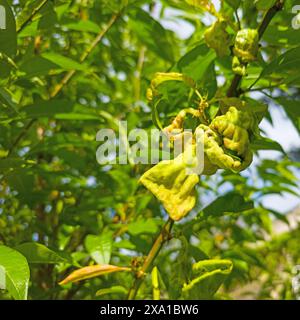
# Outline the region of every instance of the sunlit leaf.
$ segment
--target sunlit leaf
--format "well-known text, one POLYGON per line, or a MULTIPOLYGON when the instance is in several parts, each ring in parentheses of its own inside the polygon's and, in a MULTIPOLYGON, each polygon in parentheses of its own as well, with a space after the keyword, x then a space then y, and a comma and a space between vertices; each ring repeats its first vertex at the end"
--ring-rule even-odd
POLYGON ((57 253, 51 250, 45 246, 41 244, 33 242, 29 242, 31 243, 26 243, 16 246, 14 249, 18 251, 23 255, 25 256, 29 264, 30 263, 41 263, 54 264, 64 262, 68 262, 68 260, 62 255, 64 254, 57 253))
POLYGON ((17 251, 5 246, 0 246, 0 262, 1 272, 4 271, 6 280, 6 288, 13 298, 17 300, 26 300, 27 298, 29 281, 30 273, 27 261, 25 257, 17 251))
POLYGON ((126 267, 120 267, 112 265, 92 265, 94 266, 90 266, 79 269, 70 274, 67 278, 60 282, 60 285, 64 285, 69 283, 72 282, 76 282, 88 279, 93 278, 112 273, 124 271, 131 271, 131 269, 126 267))

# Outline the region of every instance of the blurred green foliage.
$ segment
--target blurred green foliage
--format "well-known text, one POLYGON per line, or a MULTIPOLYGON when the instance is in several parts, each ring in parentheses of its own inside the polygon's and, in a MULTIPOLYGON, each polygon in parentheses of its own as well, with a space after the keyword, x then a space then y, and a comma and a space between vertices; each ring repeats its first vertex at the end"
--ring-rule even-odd
MULTIPOLYGON (((156 199, 137 183, 139 178, 150 167, 142 164, 101 166, 97 163, 95 154, 99 144, 95 139, 98 129, 113 127, 117 120, 128 120, 128 130, 135 128, 154 129, 151 111, 146 101, 146 90, 154 74, 165 71, 183 72, 196 81, 202 93, 207 93, 209 98, 225 96, 232 79, 231 56, 219 57, 205 45, 203 35, 210 15, 202 8, 191 6, 187 2, 174 0, 149 1, 145 0, 112 1, 102 0, 75 0, 69 1, 21 0, 0 2, 12 8, 8 30, 0 33, 0 263, 13 275, 7 291, 0 291, 0 297, 4 299, 24 299, 27 295, 27 282, 29 299, 120 299, 125 297, 134 276, 129 272, 109 274, 79 283, 60 286, 59 282, 75 269, 98 263, 127 266, 138 264, 148 252, 167 215, 156 199), (196 28, 190 37, 183 39, 168 27, 168 21, 186 23, 196 28), (53 97, 55 91, 70 72, 72 76, 53 97), (97 36, 101 38, 89 53, 89 48, 97 36), (13 14, 16 18, 17 32, 15 32, 13 14)), ((232 270, 229 275, 216 264, 200 271, 201 276, 208 275, 202 282, 206 286, 189 292, 189 298, 211 298, 223 281, 224 285, 215 298, 230 298, 231 292, 256 279, 262 279, 259 291, 252 293, 251 298, 274 298, 289 299, 295 298, 292 288, 293 266, 300 263, 299 248, 300 235, 297 229, 278 238, 273 235, 272 222, 275 218, 287 222, 286 216, 262 205, 265 195, 290 193, 299 196, 299 163, 289 159, 277 142, 261 139, 253 148, 257 155, 257 160, 250 169, 238 175, 224 170, 211 177, 202 177, 197 190, 199 203, 190 216, 175 226, 172 237, 155 261, 158 271, 160 299, 182 298, 182 287, 193 279, 193 264, 201 260, 224 259, 232 261, 232 270), (272 149, 281 152, 276 160, 261 159, 258 151, 272 149), (219 275, 216 281, 209 279, 215 271, 219 275)), ((300 83, 299 44, 300 30, 291 29, 292 8, 296 1, 287 0, 283 10, 276 15, 264 34, 258 59, 250 64, 241 84, 241 95, 254 105, 258 102, 251 98, 249 89, 264 92, 260 102, 281 108, 291 120, 296 129, 300 131, 299 87, 300 83)), ((237 26, 237 15, 243 27, 256 28, 265 13, 276 1, 229 1, 222 1, 220 12, 237 26)), ((158 115, 165 126, 182 107, 196 106, 194 99, 189 99, 189 90, 181 84, 171 83, 165 100, 159 105, 158 115)), ((137 298, 152 298, 151 274, 148 274, 140 290, 137 298)), ((265 117, 272 124, 272 115, 267 111, 265 117)), ((228 33, 234 37, 232 28, 228 33)))

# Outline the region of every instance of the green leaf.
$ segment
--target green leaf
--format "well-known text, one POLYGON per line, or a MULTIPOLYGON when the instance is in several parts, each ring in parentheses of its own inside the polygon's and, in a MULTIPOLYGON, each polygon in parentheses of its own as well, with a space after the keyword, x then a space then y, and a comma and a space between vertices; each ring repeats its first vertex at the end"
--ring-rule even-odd
POLYGON ((202 210, 200 216, 218 216, 223 214, 227 212, 231 212, 236 213, 252 209, 254 205, 252 201, 246 201, 243 196, 237 193, 233 192, 229 192, 229 193, 219 197, 202 210))
POLYGON ((36 163, 32 161, 28 161, 17 158, 8 158, 6 159, 1 159, 0 162, 0 169, 3 170, 10 169, 14 169, 24 167, 27 165, 31 165, 36 163))
MULTIPOLYGON (((22 12, 18 15, 17 22, 17 30, 19 31, 21 28, 26 22, 26 21, 30 21, 30 18, 33 12, 38 12, 47 2, 47 0, 36 0, 32 1, 26 1, 26 3, 24 3, 22 12)), ((29 26, 31 25, 33 24, 29 24, 29 26)))
POLYGON ((17 191, 18 191, 20 199, 24 200, 27 199, 31 199, 31 196, 27 193, 29 193, 28 190, 34 190, 34 176, 33 176, 31 171, 27 169, 21 168, 22 169, 15 170, 7 175, 7 179, 9 183, 10 187, 17 191))
POLYGON ((99 33, 101 30, 99 26, 95 23, 89 20, 82 20, 78 21, 71 23, 64 24, 64 27, 68 28, 70 30, 80 31, 84 32, 99 33))
POLYGON ((6 288, 13 298, 17 300, 26 300, 27 298, 28 289, 30 274, 29 266, 25 257, 17 251, 5 246, 0 245, 0 267, 4 268, 6 279, 6 288))
POLYGON ((161 24, 150 16, 147 12, 137 9, 137 10, 130 12, 130 18, 129 25, 133 32, 138 38, 141 42, 145 44, 148 48, 154 52, 163 59, 171 62, 174 61, 173 44, 169 39, 167 31, 163 28, 161 24))
POLYGON ((54 5, 53 3, 48 1, 45 5, 40 11, 40 13, 42 16, 40 20, 39 19, 38 29, 41 30, 48 30, 54 27, 54 26, 57 21, 57 15, 54 9, 54 5))
POLYGON ((2 18, 0 22, 0 53, 3 53, 9 56, 13 56, 16 54, 17 50, 17 41, 16 24, 15 20, 14 15, 9 5, 6 0, 0 0, 0 8, 1 18, 2 18), (3 17, 5 17, 5 21, 3 21, 3 17))
POLYGON ((224 0, 235 10, 237 10, 239 8, 241 1, 242 0, 224 0))
POLYGON ((91 114, 75 113, 58 113, 55 115, 55 119, 62 120, 79 120, 83 121, 88 120, 99 120, 99 117, 95 115, 91 114))
POLYGON ((251 142, 251 148, 254 150, 275 150, 285 154, 285 152, 282 147, 279 143, 269 138, 261 137, 260 139, 256 139, 251 142))
POLYGON ((191 254, 190 250, 191 246, 188 239, 183 235, 179 237, 180 243, 181 241, 181 246, 175 261, 171 270, 170 277, 170 281, 168 290, 171 299, 175 300, 179 298, 181 294, 182 288, 186 280, 191 278, 192 274, 192 265, 191 254))
POLYGON ((272 25, 269 25, 265 32, 263 36, 263 40, 267 42, 269 45, 284 46, 282 45, 289 46, 295 46, 299 45, 300 29, 294 29, 289 26, 276 25, 270 24, 272 25))
POLYGON ((131 235, 135 236, 141 234, 154 234, 158 232, 158 225, 155 219, 142 219, 138 220, 129 224, 128 225, 128 231, 131 235))
POLYGON ((49 117, 62 113, 68 113, 72 111, 74 106, 74 102, 66 100, 56 99, 48 101, 46 101, 42 100, 31 105, 23 108, 21 111, 25 111, 26 116, 29 118, 34 118, 49 117))
POLYGON ((47 59, 40 56, 35 56, 23 62, 20 67, 20 71, 22 71, 26 73, 26 77, 29 78, 36 76, 40 76, 48 74, 50 70, 55 70, 61 68, 56 63, 52 62, 47 59))
POLYGON ((50 53, 43 53, 41 56, 46 59, 59 66, 61 69, 66 70, 78 70, 82 71, 86 70, 86 66, 75 61, 70 58, 68 58, 64 56, 53 52, 48 52, 50 53))
POLYGON ((128 293, 128 289, 125 288, 121 286, 113 286, 109 288, 104 288, 99 290, 96 292, 96 296, 101 296, 109 294, 119 294, 126 295, 128 293))
POLYGON ((284 53, 275 59, 264 68, 256 82, 261 78, 266 77, 270 75, 278 73, 282 73, 286 76, 289 72, 292 74, 297 73, 295 74, 299 73, 299 68, 298 68, 300 61, 300 46, 297 47, 289 50, 284 53))
POLYGON ((16 246, 14 249, 18 251, 24 256, 25 256, 29 264, 30 263, 39 263, 54 264, 63 262, 67 262, 67 259, 60 255, 60 254, 49 249, 45 246, 41 244, 33 242, 29 242, 31 243, 26 243, 16 246))
POLYGON ((283 97, 279 97, 274 100, 278 103, 283 107, 286 113, 300 134, 300 110, 299 106, 300 100, 293 100, 283 97))
POLYGON ((254 2, 257 9, 260 10, 267 10, 273 6, 276 2, 276 0, 257 0, 254 2))
POLYGON ((209 68, 216 57, 214 50, 209 49, 205 44, 201 44, 190 51, 181 58, 177 64, 180 71, 181 72, 190 77, 196 81, 201 80, 206 74, 207 69, 209 68))
POLYGON ((185 297, 192 299, 211 299, 228 276, 232 270, 232 262, 229 260, 225 260, 214 259, 210 260, 203 260, 198 262, 193 265, 193 272, 195 276, 194 279, 184 285, 183 289, 183 293, 185 297))
POLYGON ((17 105, 13 100, 13 96, 11 92, 4 88, 0 88, 0 102, 1 102, 8 106, 14 113, 18 113, 17 106, 17 105))
POLYGON ((207 99, 212 99, 215 95, 216 92, 218 88, 215 69, 215 64, 212 62, 208 67, 200 82, 199 86, 208 94, 207 99))
POLYGON ((99 264, 108 264, 110 261, 112 250, 113 240, 112 233, 110 232, 106 232, 99 236, 92 235, 88 235, 85 240, 85 246, 87 250, 90 254, 93 259, 99 264))

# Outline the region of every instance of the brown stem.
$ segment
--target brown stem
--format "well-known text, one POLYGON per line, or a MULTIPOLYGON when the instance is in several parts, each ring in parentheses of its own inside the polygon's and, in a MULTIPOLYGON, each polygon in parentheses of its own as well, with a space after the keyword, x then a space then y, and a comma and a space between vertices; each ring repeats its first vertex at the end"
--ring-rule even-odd
POLYGON ((23 23, 17 27, 17 31, 18 33, 22 31, 27 25, 27 24, 31 22, 35 15, 45 6, 48 1, 49 0, 44 0, 36 7, 35 7, 31 13, 23 23))
MULTIPOLYGON (((259 27, 258 28, 259 40, 261 39, 264 33, 275 14, 282 9, 284 4, 284 0, 278 0, 274 5, 274 6, 269 9, 265 15, 259 27)), ((239 95, 239 91, 238 89, 243 76, 238 75, 235 75, 233 79, 227 94, 228 97, 234 97, 239 95)))
POLYGON ((159 253, 164 243, 168 240, 170 236, 170 232, 173 226, 174 222, 170 217, 163 227, 160 233, 156 239, 145 260, 141 268, 137 274, 136 273, 136 278, 130 290, 129 291, 127 299, 129 300, 133 300, 135 299, 138 292, 139 288, 143 281, 146 273, 148 272, 153 262, 159 253))
POLYGON ((263 20, 258 29, 259 37, 259 39, 261 39, 266 29, 271 21, 278 11, 282 10, 284 5, 284 1, 286 0, 278 0, 274 5, 274 6, 269 9, 265 15, 263 20))

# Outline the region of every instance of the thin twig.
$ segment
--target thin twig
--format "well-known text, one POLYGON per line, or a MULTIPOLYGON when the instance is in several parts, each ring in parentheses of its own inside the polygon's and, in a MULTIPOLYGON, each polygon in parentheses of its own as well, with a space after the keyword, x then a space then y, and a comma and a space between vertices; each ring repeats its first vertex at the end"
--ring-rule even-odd
MULTIPOLYGON (((120 13, 113 15, 109 22, 108 23, 103 30, 101 30, 89 47, 84 51, 79 60, 81 64, 82 63, 86 60, 89 55, 101 40, 102 40, 104 36, 117 20, 120 16, 120 13)), ((54 89, 50 95, 51 98, 55 97, 70 80, 76 72, 76 70, 70 70, 63 78, 60 83, 56 85, 54 89)))
POLYGON ((259 37, 259 39, 261 39, 266 29, 271 21, 278 11, 282 10, 284 5, 284 1, 286 0, 278 0, 273 7, 270 8, 265 15, 263 20, 258 29, 259 37))
POLYGON ((37 119, 35 117, 33 120, 32 118, 22 130, 13 143, 10 149, 9 150, 7 157, 9 157, 15 148, 24 137, 27 133, 29 129, 30 129, 37 119))
POLYGON ((45 6, 48 1, 49 0, 43 0, 38 6, 34 8, 30 15, 21 25, 17 27, 17 31, 18 33, 22 31, 27 25, 27 24, 31 22, 35 15, 45 6))
MULTIPOLYGON (((273 7, 270 8, 265 15, 258 29, 259 39, 259 41, 262 37, 265 31, 272 19, 276 14, 276 13, 282 9, 284 4, 284 0, 278 0, 273 7)), ((237 96, 239 95, 238 88, 243 77, 239 75, 235 75, 233 79, 229 89, 226 96, 231 97, 237 96)))
POLYGON ((264 90, 270 90, 278 88, 278 86, 282 85, 280 84, 276 84, 276 85, 264 87, 259 87, 255 88, 249 87, 248 89, 244 89, 242 92, 242 93, 251 92, 259 91, 264 90))
POLYGON ((145 46, 142 46, 140 50, 137 64, 137 68, 135 74, 135 101, 139 101, 140 100, 141 92, 141 78, 144 62, 145 58, 146 48, 145 46))
POLYGON ((127 299, 130 300, 134 300, 143 281, 146 274, 149 270, 153 262, 159 253, 164 243, 169 239, 171 230, 173 226, 174 222, 170 217, 163 227, 160 233, 156 239, 145 260, 141 268, 137 274, 134 282, 133 285, 129 291, 127 299))
POLYGON ((236 9, 234 13, 237 20, 239 31, 241 28, 241 22, 239 17, 238 12, 236 9))

